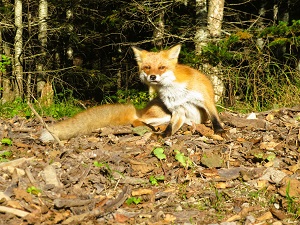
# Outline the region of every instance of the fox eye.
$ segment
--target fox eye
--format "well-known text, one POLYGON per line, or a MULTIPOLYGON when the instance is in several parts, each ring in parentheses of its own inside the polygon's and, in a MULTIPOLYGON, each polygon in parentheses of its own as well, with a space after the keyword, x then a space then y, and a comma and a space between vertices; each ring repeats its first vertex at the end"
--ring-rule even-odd
POLYGON ((159 66, 158 69, 161 70, 167 69, 166 68, 166 66, 159 66))
POLYGON ((149 66, 144 66, 144 70, 150 70, 152 68, 149 66))

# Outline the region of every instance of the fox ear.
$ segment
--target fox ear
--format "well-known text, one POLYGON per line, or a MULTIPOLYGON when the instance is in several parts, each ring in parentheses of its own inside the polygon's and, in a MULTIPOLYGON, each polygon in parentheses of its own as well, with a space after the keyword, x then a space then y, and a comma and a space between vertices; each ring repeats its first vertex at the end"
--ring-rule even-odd
POLYGON ((134 53, 136 61, 139 62, 141 62, 142 61, 141 56, 141 52, 144 51, 140 48, 133 46, 131 47, 134 53))
POLYGON ((175 46, 168 50, 168 53, 169 59, 178 59, 181 48, 181 45, 179 44, 175 46))

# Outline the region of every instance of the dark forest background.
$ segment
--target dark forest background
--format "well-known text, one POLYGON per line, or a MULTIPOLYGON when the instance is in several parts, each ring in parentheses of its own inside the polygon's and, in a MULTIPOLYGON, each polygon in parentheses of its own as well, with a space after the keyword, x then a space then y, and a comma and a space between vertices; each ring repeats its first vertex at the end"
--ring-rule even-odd
POLYGON ((222 82, 220 87, 215 88, 221 91, 222 99, 218 102, 226 107, 249 108, 257 110, 298 104, 299 100, 300 74, 299 48, 300 42, 300 0, 225 0, 221 32, 218 36, 208 35, 202 40, 195 38, 198 32, 206 32, 210 1, 169 0, 161 1, 145 1, 83 0, 65 1, 51 0, 45 1, 21 0, 11 1, 2 1, 0 6, 1 26, 0 30, 1 54, 0 97, 3 104, 19 98, 29 101, 46 98, 45 104, 58 99, 71 97, 83 100, 93 100, 98 102, 117 101, 121 98, 129 98, 139 92, 148 90, 138 79, 136 64, 130 46, 134 45, 149 50, 160 50, 178 43, 183 45, 179 61, 202 70, 209 75, 217 76, 222 82), (20 1, 22 6, 22 26, 16 24, 16 11, 20 1), (40 17, 41 10, 46 1, 47 15, 44 19, 40 17), (22 44, 18 45, 17 34, 21 28, 22 44), (43 23, 46 27, 43 31, 43 23), (201 51, 197 51, 200 45, 201 51))

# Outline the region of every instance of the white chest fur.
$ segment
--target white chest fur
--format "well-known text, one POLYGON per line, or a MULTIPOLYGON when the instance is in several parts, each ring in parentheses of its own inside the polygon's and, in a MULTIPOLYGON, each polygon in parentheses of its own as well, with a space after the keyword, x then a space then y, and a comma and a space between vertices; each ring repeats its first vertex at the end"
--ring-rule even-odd
POLYGON ((198 92, 189 90, 188 91, 187 86, 184 82, 183 84, 174 82, 173 81, 172 85, 164 86, 160 87, 158 91, 159 96, 166 106, 171 112, 178 110, 184 110, 185 112, 186 120, 185 124, 186 123, 190 125, 191 123, 192 122, 197 123, 201 123, 201 117, 200 113, 199 108, 204 108, 203 101, 204 103, 204 98, 202 94, 198 92))

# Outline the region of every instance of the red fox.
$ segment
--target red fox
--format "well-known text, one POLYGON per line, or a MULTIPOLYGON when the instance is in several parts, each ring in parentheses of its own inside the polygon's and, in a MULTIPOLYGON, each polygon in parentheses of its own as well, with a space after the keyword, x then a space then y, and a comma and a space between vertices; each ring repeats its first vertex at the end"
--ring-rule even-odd
POLYGON ((132 126, 148 125, 151 127, 167 124, 170 122, 171 116, 170 112, 168 110, 164 105, 159 98, 155 98, 149 102, 145 108, 140 110, 136 109, 132 104, 110 104, 94 107, 77 114, 73 117, 57 123, 49 127, 50 133, 45 128, 40 135, 40 141, 46 142, 53 141, 54 139, 50 132, 55 133, 54 134, 61 140, 65 140, 81 135, 90 134, 97 129, 110 125, 134 125, 132 126))
POLYGON ((189 125, 204 123, 208 118, 212 121, 213 128, 216 133, 224 131, 220 121, 214 100, 214 90, 211 81, 202 73, 188 66, 184 65, 178 64, 178 59, 181 48, 181 45, 176 45, 168 50, 164 50, 159 52, 149 52, 136 47, 132 47, 140 72, 140 78, 142 82, 146 84, 156 92, 169 111, 172 113, 171 120, 164 133, 165 137, 173 134, 185 123, 189 125))

